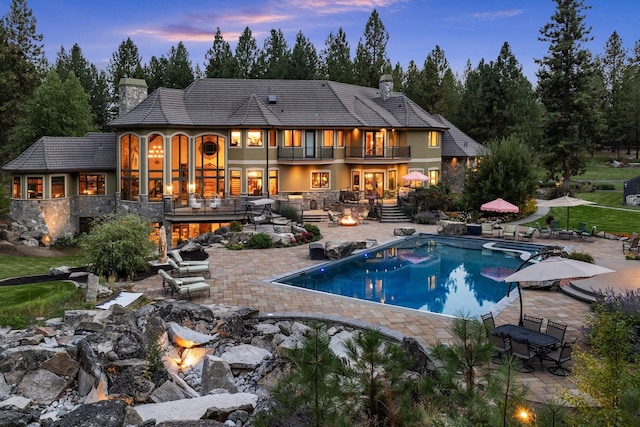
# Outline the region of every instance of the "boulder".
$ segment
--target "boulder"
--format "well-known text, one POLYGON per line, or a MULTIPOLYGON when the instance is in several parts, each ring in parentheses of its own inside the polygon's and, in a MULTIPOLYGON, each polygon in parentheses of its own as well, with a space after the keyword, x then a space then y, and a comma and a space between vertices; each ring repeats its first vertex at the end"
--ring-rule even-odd
POLYGON ((394 230, 394 235, 397 236, 406 236, 414 234, 416 231, 414 227, 396 227, 394 230))
POLYGON ((201 388, 201 394, 208 394, 211 390, 218 389, 224 389, 231 393, 235 393, 238 389, 234 383, 234 378, 229 365, 225 360, 216 356, 210 355, 205 357, 202 373, 201 388))
POLYGON ((246 344, 240 344, 240 345, 228 348, 222 355, 222 359, 228 363, 231 368, 236 369, 254 369, 264 360, 272 357, 272 353, 264 349, 246 344))
POLYGON ((358 248, 358 244, 352 241, 338 242, 329 241, 325 243, 325 254, 328 259, 333 260, 341 259, 350 255, 358 248))

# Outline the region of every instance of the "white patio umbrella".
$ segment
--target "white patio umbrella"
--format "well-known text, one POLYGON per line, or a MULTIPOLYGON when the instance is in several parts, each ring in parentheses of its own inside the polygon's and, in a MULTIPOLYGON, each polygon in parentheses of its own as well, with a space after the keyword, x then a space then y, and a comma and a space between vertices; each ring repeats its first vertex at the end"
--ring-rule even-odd
POLYGON ((552 256, 539 262, 522 269, 502 279, 506 282, 537 281, 543 281, 564 279, 571 278, 584 278, 614 272, 615 270, 585 262, 556 256, 552 256))
POLYGON ((431 179, 428 176, 418 171, 413 171, 408 174, 401 177, 401 179, 411 182, 415 181, 422 182, 427 182, 431 179))
POLYGON ((538 202, 538 206, 543 207, 567 207, 567 229, 569 229, 569 208, 574 206, 589 205, 596 204, 593 202, 568 196, 564 196, 549 200, 543 200, 538 202))

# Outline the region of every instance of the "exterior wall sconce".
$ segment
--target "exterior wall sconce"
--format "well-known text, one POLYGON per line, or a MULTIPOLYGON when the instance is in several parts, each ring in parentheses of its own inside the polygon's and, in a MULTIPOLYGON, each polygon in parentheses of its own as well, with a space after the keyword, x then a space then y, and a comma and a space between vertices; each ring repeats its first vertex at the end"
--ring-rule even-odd
POLYGON ((170 194, 168 195, 172 194, 172 190, 173 188, 171 184, 167 184, 169 185, 166 185, 165 194, 170 194))
POLYGON ((195 185, 194 183, 190 183, 188 189, 189 187, 189 193, 194 193, 195 191, 195 185))

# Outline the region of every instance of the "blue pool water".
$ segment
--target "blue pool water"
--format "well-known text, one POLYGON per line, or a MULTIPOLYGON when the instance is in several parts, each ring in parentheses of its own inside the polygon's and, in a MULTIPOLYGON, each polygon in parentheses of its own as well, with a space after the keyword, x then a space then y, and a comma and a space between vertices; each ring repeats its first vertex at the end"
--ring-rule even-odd
POLYGON ((511 241, 491 241, 483 239, 420 234, 362 252, 338 261, 326 263, 321 266, 272 279, 273 282, 364 300, 453 316, 465 315, 476 316, 491 310, 506 296, 509 284, 500 280, 515 271, 530 255, 538 252, 544 246, 511 241))

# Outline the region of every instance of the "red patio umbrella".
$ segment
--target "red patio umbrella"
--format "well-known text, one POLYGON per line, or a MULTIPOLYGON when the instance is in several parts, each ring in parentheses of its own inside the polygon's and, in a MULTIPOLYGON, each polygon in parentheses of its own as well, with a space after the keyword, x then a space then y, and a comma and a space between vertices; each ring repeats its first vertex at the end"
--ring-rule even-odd
POLYGON ((492 201, 483 204, 480 209, 483 211, 487 211, 503 213, 518 213, 519 211, 518 207, 506 201, 501 198, 499 198, 492 201))

